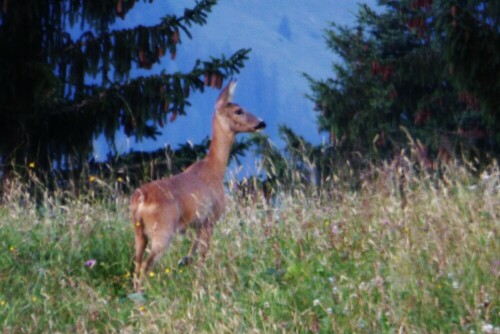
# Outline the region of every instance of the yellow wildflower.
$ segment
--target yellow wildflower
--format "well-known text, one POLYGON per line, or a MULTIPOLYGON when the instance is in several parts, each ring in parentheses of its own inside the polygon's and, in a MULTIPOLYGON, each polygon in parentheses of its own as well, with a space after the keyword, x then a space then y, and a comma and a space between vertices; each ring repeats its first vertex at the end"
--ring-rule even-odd
POLYGON ((154 272, 150 272, 149 275, 150 277, 154 277, 155 275, 155 273, 154 272))
POLYGON ((30 162, 28 166, 30 167, 28 168, 34 169, 36 166, 35 162, 30 162))
POLYGON ((89 178, 89 182, 95 182, 96 181, 96 177, 94 176, 90 176, 89 178))
POLYGON ((166 268, 165 271, 166 274, 170 274, 171 270, 168 268, 166 268))

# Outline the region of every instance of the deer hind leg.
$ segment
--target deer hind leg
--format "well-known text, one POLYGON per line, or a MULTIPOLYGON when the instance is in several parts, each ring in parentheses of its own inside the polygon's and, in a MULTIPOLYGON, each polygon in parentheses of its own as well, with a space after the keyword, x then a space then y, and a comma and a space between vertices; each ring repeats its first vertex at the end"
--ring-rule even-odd
POLYGON ((173 236, 173 229, 167 229, 169 230, 163 233, 159 233, 155 234, 152 240, 151 250, 149 255, 146 260, 142 264, 142 266, 140 270, 141 274, 139 275, 143 276, 148 273, 149 273, 154 264, 158 261, 168 248, 173 236))
POLYGON ((142 223, 138 221, 135 224, 135 256, 134 261, 135 265, 133 282, 135 291, 139 291, 141 287, 141 271, 143 256, 146 247, 148 242, 146 235, 144 234, 143 227, 142 223))

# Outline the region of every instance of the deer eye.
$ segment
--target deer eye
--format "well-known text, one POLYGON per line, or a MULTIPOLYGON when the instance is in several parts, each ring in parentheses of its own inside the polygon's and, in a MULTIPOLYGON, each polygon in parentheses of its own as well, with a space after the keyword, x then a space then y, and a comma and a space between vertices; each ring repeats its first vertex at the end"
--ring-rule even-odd
POLYGON ((242 109, 238 109, 234 112, 236 113, 234 114, 241 115, 244 113, 242 109))

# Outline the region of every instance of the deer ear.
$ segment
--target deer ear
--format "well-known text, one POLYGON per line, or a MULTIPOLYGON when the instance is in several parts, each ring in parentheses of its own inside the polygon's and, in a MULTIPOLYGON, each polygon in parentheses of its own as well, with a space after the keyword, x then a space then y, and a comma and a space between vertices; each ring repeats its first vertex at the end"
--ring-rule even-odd
POLYGON ((227 87, 228 91, 228 102, 231 102, 233 98, 234 93, 237 86, 237 81, 235 80, 231 80, 228 85, 227 87))
POLYGON ((223 90, 220 94, 217 100, 216 105, 216 110, 222 109, 226 104, 232 101, 232 98, 237 85, 237 83, 235 80, 231 80, 229 83, 223 90))

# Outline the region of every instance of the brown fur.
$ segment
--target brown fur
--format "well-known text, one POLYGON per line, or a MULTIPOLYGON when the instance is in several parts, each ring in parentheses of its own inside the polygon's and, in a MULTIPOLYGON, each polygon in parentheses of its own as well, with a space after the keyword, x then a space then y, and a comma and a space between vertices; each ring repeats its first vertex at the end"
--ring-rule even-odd
POLYGON ((135 257, 134 290, 140 291, 143 277, 166 250, 175 232, 182 232, 190 227, 195 229, 196 236, 188 256, 181 260, 181 264, 189 264, 194 254, 198 249, 201 260, 204 261, 208 251, 214 225, 225 209, 225 195, 223 181, 229 157, 230 150, 236 134, 242 132, 253 132, 265 127, 265 123, 236 104, 231 102, 232 94, 235 87, 235 82, 230 82, 220 95, 216 103, 212 126, 212 139, 208 153, 206 157, 192 165, 180 174, 148 183, 134 191, 130 199, 130 210, 135 232, 135 257), (148 257, 143 261, 144 252, 148 242, 151 242, 151 251, 148 257))

